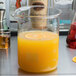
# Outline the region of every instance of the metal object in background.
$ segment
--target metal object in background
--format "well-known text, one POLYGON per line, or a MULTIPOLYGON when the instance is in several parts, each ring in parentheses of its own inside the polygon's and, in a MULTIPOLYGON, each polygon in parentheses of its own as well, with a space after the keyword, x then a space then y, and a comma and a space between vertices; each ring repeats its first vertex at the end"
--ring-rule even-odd
POLYGON ((5 14, 4 14, 3 22, 5 22, 5 25, 4 26, 8 28, 9 27, 9 0, 0 0, 0 9, 5 9, 5 14), (5 25, 6 25, 6 26, 5 25))
POLYGON ((0 29, 4 29, 3 22, 4 15, 5 13, 5 9, 0 9, 0 29))

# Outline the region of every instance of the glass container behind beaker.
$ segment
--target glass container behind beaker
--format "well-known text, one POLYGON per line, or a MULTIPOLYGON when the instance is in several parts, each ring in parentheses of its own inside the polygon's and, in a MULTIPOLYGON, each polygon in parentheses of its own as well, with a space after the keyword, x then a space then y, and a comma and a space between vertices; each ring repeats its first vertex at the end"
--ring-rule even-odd
POLYGON ((69 33, 66 40, 67 43, 69 48, 76 49, 76 11, 72 22, 70 28, 69 33))

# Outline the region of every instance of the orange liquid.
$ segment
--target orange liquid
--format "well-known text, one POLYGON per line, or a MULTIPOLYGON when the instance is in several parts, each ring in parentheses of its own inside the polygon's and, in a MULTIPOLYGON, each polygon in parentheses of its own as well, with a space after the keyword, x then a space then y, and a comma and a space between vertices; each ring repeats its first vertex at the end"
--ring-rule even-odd
POLYGON ((23 32, 19 33, 18 38, 18 61, 19 65, 21 68, 22 69, 28 72, 37 72, 37 73, 41 72, 45 72, 50 71, 56 69, 58 62, 58 54, 59 40, 59 36, 56 34, 51 32, 45 31, 41 32, 43 31, 32 31, 28 32, 23 32))
POLYGON ((10 37, 7 35, 0 35, 0 49, 8 49, 10 45, 10 37))

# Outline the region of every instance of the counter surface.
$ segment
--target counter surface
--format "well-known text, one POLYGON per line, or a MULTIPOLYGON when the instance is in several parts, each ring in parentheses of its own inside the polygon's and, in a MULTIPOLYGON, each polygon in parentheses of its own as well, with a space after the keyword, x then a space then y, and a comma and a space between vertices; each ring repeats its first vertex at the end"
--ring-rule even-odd
MULTIPOLYGON (((18 65, 18 60, 17 56, 18 58, 17 53, 17 37, 11 37, 11 44, 10 49, 5 51, 6 50, 0 50, 0 76, 23 76, 32 75, 34 74, 29 74, 21 70, 18 65)), ((47 75, 45 76, 52 75, 56 75, 54 76, 58 75, 56 76, 61 75, 71 75, 69 74, 74 75, 76 74, 76 63, 72 62, 72 59, 75 55, 76 57, 76 50, 70 49, 66 47, 66 36, 60 36, 59 49, 59 61, 58 66, 56 70, 52 72, 43 74, 38 74, 41 75, 47 75)))

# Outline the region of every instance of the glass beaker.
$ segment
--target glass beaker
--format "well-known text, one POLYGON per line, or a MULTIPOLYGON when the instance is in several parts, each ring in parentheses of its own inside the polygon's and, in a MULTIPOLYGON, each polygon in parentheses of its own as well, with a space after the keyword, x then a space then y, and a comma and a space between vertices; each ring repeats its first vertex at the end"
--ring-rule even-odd
POLYGON ((70 27, 69 33, 66 40, 67 43, 69 48, 76 49, 76 11, 72 22, 72 23, 70 27))
POLYGON ((16 10, 14 14, 13 15, 18 21, 19 26, 18 37, 18 63, 21 69, 22 69, 27 72, 31 72, 35 73, 46 72, 51 71, 57 68, 58 62, 58 57, 59 41, 59 16, 61 13, 61 11, 57 9, 53 8, 49 8, 41 6, 30 6, 28 7, 22 7, 16 10))

